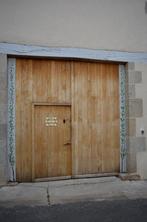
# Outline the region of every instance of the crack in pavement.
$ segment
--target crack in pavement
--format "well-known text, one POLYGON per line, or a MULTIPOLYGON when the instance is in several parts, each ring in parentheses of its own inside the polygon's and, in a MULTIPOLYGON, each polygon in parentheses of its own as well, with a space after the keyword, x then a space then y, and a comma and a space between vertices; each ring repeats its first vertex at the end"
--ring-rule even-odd
POLYGON ((49 190, 49 186, 48 184, 47 191, 47 198, 48 206, 50 206, 51 205, 50 200, 49 190))

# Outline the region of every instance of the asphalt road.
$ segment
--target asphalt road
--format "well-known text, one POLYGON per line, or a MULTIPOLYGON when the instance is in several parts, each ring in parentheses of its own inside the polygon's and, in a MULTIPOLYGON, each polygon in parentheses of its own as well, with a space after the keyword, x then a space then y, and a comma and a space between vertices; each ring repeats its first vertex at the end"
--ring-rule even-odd
POLYGON ((69 204, 48 206, 42 207, 37 206, 31 207, 20 206, 18 207, 0 207, 0 222, 147 222, 147 199, 142 200, 118 200, 112 201, 92 202, 88 202, 69 204))

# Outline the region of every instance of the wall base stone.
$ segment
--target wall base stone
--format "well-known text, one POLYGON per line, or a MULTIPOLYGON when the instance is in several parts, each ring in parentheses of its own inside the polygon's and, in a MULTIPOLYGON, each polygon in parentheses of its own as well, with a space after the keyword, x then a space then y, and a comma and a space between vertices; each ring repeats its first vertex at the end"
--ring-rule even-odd
POLYGON ((136 172, 137 166, 137 161, 136 157, 138 152, 145 151, 146 147, 146 138, 144 137, 129 137, 129 145, 128 160, 128 171, 131 173, 136 172))
POLYGON ((138 152, 137 155, 137 173, 140 175, 141 179, 147 179, 147 151, 143 152, 138 152))
POLYGON ((138 167, 138 163, 137 156, 138 156, 140 152, 142 152, 146 150, 146 137, 140 134, 138 137, 136 134, 137 130, 136 127, 136 123, 137 119, 142 118, 144 114, 143 99, 142 97, 137 97, 136 94, 136 86, 140 85, 141 87, 142 85, 142 71, 138 70, 135 70, 135 63, 128 63, 126 67, 127 71, 127 75, 128 83, 127 87, 128 91, 127 105, 128 105, 127 109, 128 131, 128 149, 127 164, 127 168, 129 173, 134 173, 136 172, 138 167))

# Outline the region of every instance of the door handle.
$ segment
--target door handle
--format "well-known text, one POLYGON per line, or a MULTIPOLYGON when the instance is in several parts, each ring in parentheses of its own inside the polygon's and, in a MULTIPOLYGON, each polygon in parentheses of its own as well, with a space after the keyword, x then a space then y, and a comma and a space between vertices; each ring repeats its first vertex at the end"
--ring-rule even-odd
POLYGON ((66 142, 68 143, 64 143, 64 145, 71 145, 71 142, 66 142))

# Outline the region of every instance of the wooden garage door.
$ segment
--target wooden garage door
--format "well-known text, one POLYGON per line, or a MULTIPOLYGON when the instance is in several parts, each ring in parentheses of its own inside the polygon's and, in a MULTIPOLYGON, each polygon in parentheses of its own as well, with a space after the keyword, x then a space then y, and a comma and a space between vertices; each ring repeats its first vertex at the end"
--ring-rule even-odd
POLYGON ((36 178, 74 175, 72 176, 110 172, 119 172, 119 150, 120 146, 119 139, 119 85, 118 64, 90 62, 66 61, 62 60, 17 59, 16 66, 16 173, 18 181, 30 181, 36 178), (46 128, 44 124, 44 120, 52 109, 54 116, 59 116, 64 120, 64 113, 71 116, 71 146, 62 146, 66 142, 60 138, 60 135, 65 134, 65 138, 69 137, 68 129, 62 132, 62 126, 57 129, 58 133, 54 129, 46 128), (47 141, 52 145, 48 146, 47 141), (49 157, 53 157, 52 161, 49 157), (59 135, 56 138, 56 133, 59 135), (59 106, 61 109, 59 112, 59 106), (41 115, 43 118, 41 121, 41 115))

